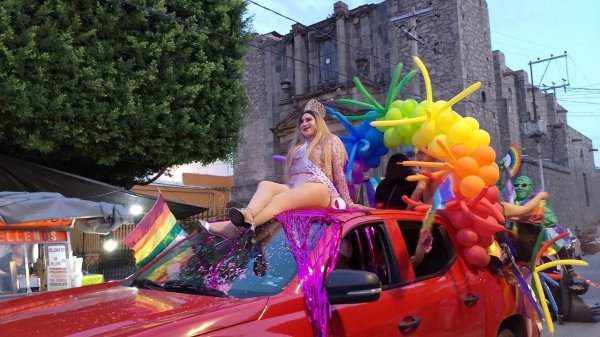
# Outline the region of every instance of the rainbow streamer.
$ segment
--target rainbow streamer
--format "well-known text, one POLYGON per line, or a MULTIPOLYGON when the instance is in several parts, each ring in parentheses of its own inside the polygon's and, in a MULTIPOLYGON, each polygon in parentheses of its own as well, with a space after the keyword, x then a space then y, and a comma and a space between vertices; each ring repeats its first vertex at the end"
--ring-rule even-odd
POLYGON ((504 166, 509 174, 510 177, 515 177, 518 172, 520 168, 522 160, 522 156, 520 150, 517 145, 511 144, 509 150, 505 156, 504 161, 504 166))
POLYGON ((161 193, 158 197, 156 202, 152 208, 137 225, 136 228, 123 239, 123 243, 133 249, 136 262, 138 268, 149 262, 157 256, 163 251, 183 239, 187 234, 176 222, 175 216, 171 213, 165 200, 161 193))

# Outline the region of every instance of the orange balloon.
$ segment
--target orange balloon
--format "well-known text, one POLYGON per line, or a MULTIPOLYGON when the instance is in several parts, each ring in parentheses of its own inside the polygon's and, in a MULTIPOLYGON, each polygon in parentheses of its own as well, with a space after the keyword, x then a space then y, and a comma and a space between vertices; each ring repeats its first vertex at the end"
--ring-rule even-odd
POLYGON ((459 190, 461 194, 465 197, 469 198, 473 198, 477 196, 485 186, 483 179, 478 176, 474 175, 470 175, 463 178, 460 183, 459 190))
POLYGON ((496 182, 499 178, 499 169, 496 163, 491 163, 493 164, 481 166, 479 169, 478 175, 482 178, 486 186, 487 185, 492 185, 496 183, 496 182))
POLYGON ((471 155, 478 162, 480 166, 485 165, 487 165, 495 161, 496 157, 496 154, 494 150, 489 146, 477 146, 473 151, 471 155))
POLYGON ((452 146, 451 151, 456 158, 460 158, 466 156, 470 156, 471 153, 471 149, 465 144, 459 144, 452 146))
POLYGON ((479 166, 476 160, 473 157, 468 156, 457 159, 457 160, 454 166, 454 172, 458 177, 462 178, 473 175, 477 175, 479 172, 479 166))

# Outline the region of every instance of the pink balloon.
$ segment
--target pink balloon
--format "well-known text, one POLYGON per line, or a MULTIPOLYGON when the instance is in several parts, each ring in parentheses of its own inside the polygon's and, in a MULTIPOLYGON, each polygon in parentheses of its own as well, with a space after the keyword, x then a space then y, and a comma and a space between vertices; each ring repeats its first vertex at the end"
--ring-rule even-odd
POLYGON ((490 257, 485 248, 477 244, 473 245, 464 249, 464 256, 466 261, 476 267, 481 268, 486 266, 490 262, 490 257))
POLYGON ((457 233, 457 240, 461 245, 466 247, 470 247, 477 243, 479 238, 477 234, 473 230, 466 228, 462 229, 460 229, 457 233))

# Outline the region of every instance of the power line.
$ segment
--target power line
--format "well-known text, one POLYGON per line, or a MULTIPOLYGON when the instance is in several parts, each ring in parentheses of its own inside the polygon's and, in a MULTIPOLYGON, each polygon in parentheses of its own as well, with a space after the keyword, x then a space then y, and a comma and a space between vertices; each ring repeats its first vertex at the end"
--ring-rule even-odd
POLYGON ((499 35, 508 37, 512 39, 517 40, 531 44, 537 45, 542 47, 549 48, 554 50, 558 50, 562 51, 564 50, 553 46, 550 46, 542 44, 529 40, 518 37, 513 36, 503 33, 496 31, 495 30, 494 35, 499 35))
POLYGON ((384 61, 389 64, 390 60, 383 59, 378 57, 371 53, 346 42, 337 39, 333 36, 328 33, 324 33, 312 27, 306 25, 290 17, 280 13, 270 8, 255 2, 256 1, 248 0, 248 2, 273 13, 284 18, 294 22, 301 25, 306 28, 319 34, 324 34, 324 36, 328 37, 337 42, 339 42, 360 52, 360 53, 370 55, 377 59, 384 61))

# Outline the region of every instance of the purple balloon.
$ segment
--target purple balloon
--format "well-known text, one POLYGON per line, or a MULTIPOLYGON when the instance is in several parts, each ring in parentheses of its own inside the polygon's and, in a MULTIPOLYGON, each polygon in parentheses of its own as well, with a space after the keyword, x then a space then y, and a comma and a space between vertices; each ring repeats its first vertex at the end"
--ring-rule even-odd
POLYGON ((360 158, 356 158, 354 162, 360 164, 362 168, 362 171, 365 172, 369 169, 368 165, 367 165, 365 160, 360 158))
POLYGON ((350 183, 348 186, 349 192, 351 199, 356 200, 357 192, 355 185, 350 183))
POLYGON ((363 182, 364 178, 363 170, 361 165, 360 164, 355 162, 352 167, 352 174, 351 179, 352 177, 352 183, 358 184, 363 182))

